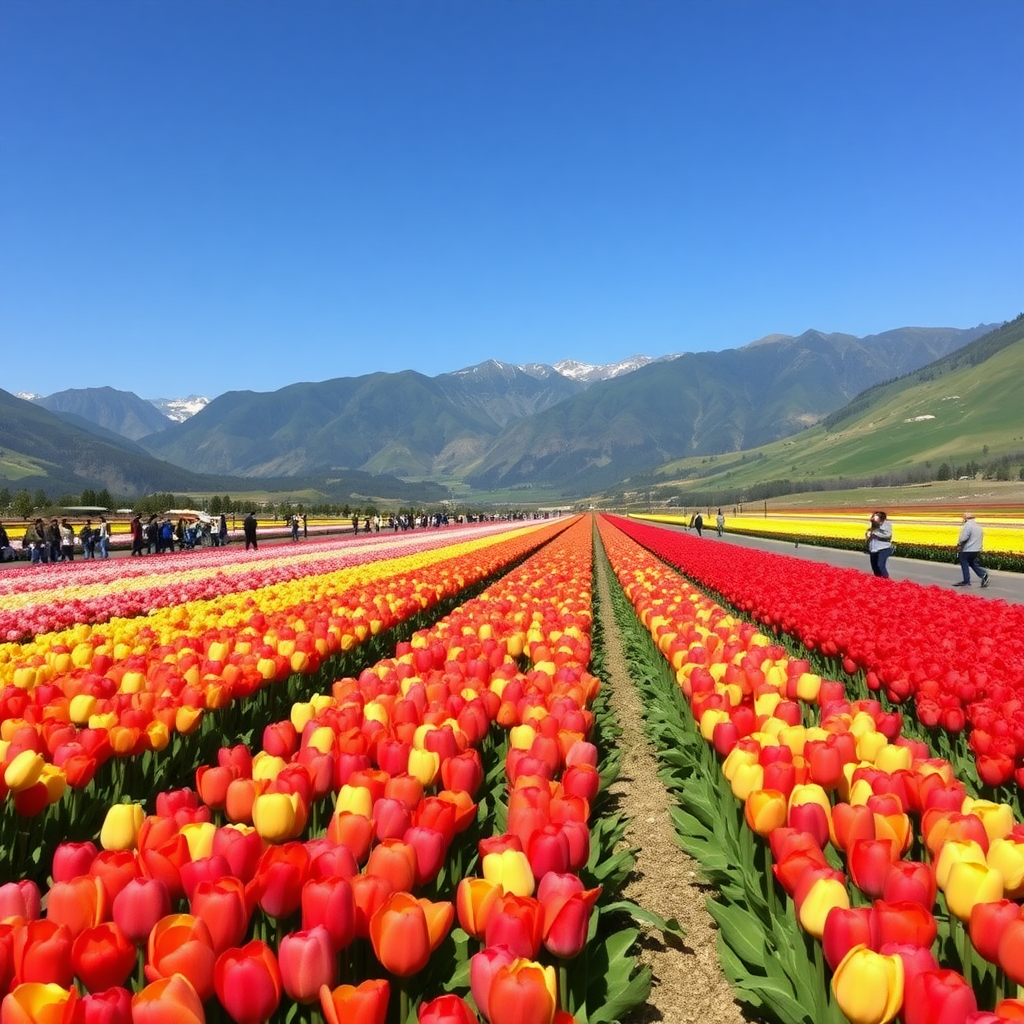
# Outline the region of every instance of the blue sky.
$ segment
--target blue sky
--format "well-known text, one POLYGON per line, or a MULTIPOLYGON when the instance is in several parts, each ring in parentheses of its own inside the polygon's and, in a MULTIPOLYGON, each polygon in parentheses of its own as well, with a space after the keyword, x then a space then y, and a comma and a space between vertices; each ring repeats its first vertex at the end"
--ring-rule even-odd
POLYGON ((493 358, 510 362, 613 361, 629 356, 736 347, 770 333, 815 329, 865 335, 907 325, 964 327, 1011 318, 1024 310, 1024 3, 676 0, 376 0, 197 2, 3 0, 0 20, 0 388, 41 393, 106 384, 152 398, 276 388, 295 381, 413 369, 432 375, 493 358))

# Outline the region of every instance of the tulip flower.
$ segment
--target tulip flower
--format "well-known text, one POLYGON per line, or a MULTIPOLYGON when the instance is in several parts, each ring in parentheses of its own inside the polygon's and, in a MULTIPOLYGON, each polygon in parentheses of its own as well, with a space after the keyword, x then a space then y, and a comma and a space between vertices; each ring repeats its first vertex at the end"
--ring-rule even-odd
POLYGON ((905 993, 909 991, 912 981, 920 974, 938 969, 939 965, 930 949, 911 944, 887 943, 876 951, 884 955, 896 955, 900 957, 904 968, 904 989, 905 993))
POLYGON ((1018 898, 1024 894, 1024 841, 1008 837, 997 837, 992 840, 987 855, 987 862, 989 866, 999 871, 1002 876, 1005 893, 1009 898, 1018 898))
POLYGON ((58 845, 55 849, 52 860, 52 876, 54 881, 68 881, 80 875, 87 874, 98 853, 96 846, 91 842, 65 842, 58 845))
POLYGON ((69 1024, 73 1021, 78 997, 77 990, 53 983, 32 982, 20 984, 4 997, 0 1006, 0 1019, 6 1024, 69 1024))
POLYGON ((49 891, 47 899, 47 919, 57 924, 67 925, 73 937, 94 926, 107 917, 106 895, 100 880, 90 875, 83 875, 65 882, 54 882, 49 891))
POLYGON ((264 843, 254 827, 242 824, 231 824, 218 829, 214 835, 210 853, 215 856, 223 856, 228 862, 232 874, 245 882, 251 881, 255 876, 259 861, 264 851, 264 843))
POLYGON ((937 891, 937 884, 932 864, 899 860, 892 865, 885 878, 881 898, 887 901, 913 901, 930 910, 934 904, 937 891))
POLYGON ((949 911, 962 921, 969 921, 974 905, 981 903, 989 903, 1002 899, 1004 894, 1002 873, 984 864, 979 864, 968 861, 960 861, 953 864, 949 872, 944 891, 949 911))
POLYGON ((282 938, 278 954, 278 958, 284 992, 292 999, 303 1004, 311 1004, 318 1001, 321 988, 325 986, 332 988, 336 980, 337 964, 331 938, 326 927, 318 925, 311 929, 290 933, 282 938))
POLYGON ((377 958, 386 969, 399 976, 406 977, 418 972, 425 966, 431 953, 447 935, 454 918, 454 907, 449 903, 436 903, 423 899, 417 900, 406 892, 392 893, 372 916, 369 925, 370 938, 377 958))
POLYGON ((458 885, 456 899, 456 909, 459 923, 463 930, 472 937, 479 940, 483 938, 489 913, 503 893, 501 884, 483 878, 465 877, 458 885))
POLYGON ((346 984, 331 990, 325 985, 320 991, 320 1005, 327 1024, 385 1024, 390 988, 388 980, 365 980, 357 986, 346 984))
POLYGON ((1024 985, 1024 919, 1019 917, 1004 925, 1002 934, 998 941, 997 962, 1009 978, 1018 985, 1024 985))
POLYGON ((851 879, 856 886, 872 899, 882 897, 887 877, 893 866, 894 858, 894 842, 890 839, 858 839, 853 842, 847 852, 847 858, 851 879))
POLYGON ((318 879, 312 879, 303 886, 300 899, 302 914, 302 928, 308 930, 324 925, 328 933, 335 953, 347 947, 354 940, 356 927, 356 910, 353 888, 348 879, 337 876, 329 876, 318 879))
POLYGON ((86 994, 76 1005, 75 1024, 132 1024, 132 995, 125 987, 112 987, 101 992, 86 994))
POLYGON ((44 919, 31 921, 14 931, 12 953, 14 969, 14 984, 18 985, 31 982, 54 983, 64 988, 70 987, 73 975, 72 956, 73 939, 69 928, 44 919))
POLYGON ((543 938, 544 920, 543 909, 538 901, 533 898, 504 894, 489 912, 485 933, 485 941, 488 946, 505 945, 517 956, 532 960, 538 955, 543 938))
POLYGON ((108 922, 84 930, 76 938, 72 948, 72 964, 76 975, 88 991, 95 993, 124 984, 136 963, 136 949, 116 923, 108 922))
POLYGON ((587 891, 578 877, 574 875, 549 873, 543 877, 538 888, 537 898, 544 910, 543 943, 545 948, 556 957, 567 959, 574 957, 581 952, 586 942, 591 912, 601 892, 601 886, 587 891))
POLYGON ((448 849, 448 843, 444 834, 436 829, 423 826, 413 826, 407 830, 402 839, 414 851, 415 874, 414 878, 417 888, 435 880, 444 864, 444 860, 448 849))
POLYGON ((851 949, 836 968, 832 981, 832 989, 836 1002, 851 1024, 886 1024, 895 1018, 904 1002, 904 968, 900 956, 884 956, 858 944, 851 949))
POLYGON ((937 922, 929 910, 914 902, 890 902, 876 899, 871 906, 871 947, 878 949, 889 942, 911 944, 927 947, 931 946, 937 936, 937 922))
POLYGON ((113 900, 112 911, 113 919, 132 943, 138 946, 145 942, 156 923, 171 912, 171 901, 166 885, 157 879, 138 878, 128 882, 113 900))
POLYGON ((366 865, 366 874, 375 875, 386 879, 394 891, 410 892, 415 887, 416 869, 416 853, 412 846, 401 840, 385 840, 372 849, 366 865))
POLYGON ((187 978, 181 974, 174 975, 154 981, 133 996, 131 1002, 132 1024, 205 1024, 205 1015, 201 998, 187 978))
POLYGON ((834 908, 850 908, 849 896, 844 875, 827 868, 811 868, 806 870, 797 883, 793 896, 798 919, 803 929, 816 938, 821 939, 828 914, 834 908))
POLYGON ((998 964, 998 948, 1004 932, 1011 922, 1016 921, 1020 914, 1020 906, 1012 899, 1001 899, 993 902, 976 904, 972 910, 969 923, 969 932, 972 943, 977 951, 989 962, 998 964))
POLYGON ((355 935, 361 938, 370 938, 370 922, 373 916, 394 892, 390 882, 383 878, 372 875, 360 874, 350 880, 355 908, 355 935))
POLYGON ((308 814, 308 809, 303 797, 296 793, 284 793, 268 792, 254 797, 251 812, 254 827, 263 840, 270 843, 280 843, 296 838, 305 826, 308 814))
POLYGON ((158 922, 149 936, 147 947, 147 962, 143 971, 151 983, 180 972, 189 981, 203 1002, 213 994, 216 956, 210 931, 202 920, 189 914, 172 914, 158 922))
POLYGON ((41 895, 37 884, 30 880, 24 880, 17 882, 9 882, 0 886, 0 920, 11 917, 17 917, 27 921, 38 919, 41 911, 41 895))
POLYGON ((871 912, 869 907, 847 908, 836 907, 832 909, 826 917, 821 941, 826 962, 834 970, 850 950, 859 945, 870 946, 872 941, 870 920, 871 912))
POLYGON ((107 812, 100 834, 100 846, 106 850, 129 850, 135 847, 145 816, 143 807, 139 804, 115 804, 107 812))
POLYGON ((268 847, 258 865, 256 877, 260 890, 259 904, 265 913, 274 918, 280 919, 288 916, 300 907, 302 887, 308 879, 311 858, 302 843, 290 842, 282 845, 268 847))
POLYGON ((486 880, 501 886, 503 892, 521 896, 531 896, 535 890, 536 880, 527 855, 522 849, 510 849, 483 854, 481 864, 482 873, 486 880))
POLYGON ((444 995, 419 1006, 417 1017, 418 1024, 479 1024, 479 1019, 464 1000, 456 995, 444 995))
POLYGON ((282 991, 282 979, 277 960, 269 947, 259 940, 254 940, 239 949, 229 949, 217 959, 214 974, 214 985, 218 999, 231 1017, 239 1024, 264 1024, 280 1003, 282 991))
POLYGON ((205 923, 209 930, 214 950, 218 956, 229 948, 239 945, 247 932, 255 900, 255 894, 238 878, 228 875, 218 879, 200 882, 196 887, 190 901, 191 914, 205 923))
POLYGON ((977 1011, 977 1002, 973 989, 961 975, 951 970, 938 969, 923 972, 908 982, 906 987, 903 1011, 904 1024, 961 1024, 970 1013, 977 1011))
POLYGON ((744 814, 748 827, 762 837, 766 836, 776 829, 786 824, 787 810, 787 798, 782 792, 772 789, 760 789, 750 793, 744 805, 744 814))
POLYGON ((554 968, 523 959, 517 959, 510 964, 502 967, 495 974, 490 987, 488 1006, 488 1017, 491 1024, 552 1024, 557 1006, 557 988, 554 968))

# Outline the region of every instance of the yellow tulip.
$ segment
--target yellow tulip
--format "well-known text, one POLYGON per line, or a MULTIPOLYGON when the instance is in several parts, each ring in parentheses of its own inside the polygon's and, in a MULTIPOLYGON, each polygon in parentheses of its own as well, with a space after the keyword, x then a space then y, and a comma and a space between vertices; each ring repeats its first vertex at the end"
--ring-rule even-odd
POLYGON ((212 822, 190 822, 181 826, 179 831, 186 840, 189 850, 190 860, 194 861, 211 856, 213 843, 217 828, 212 822))
POLYGON ((535 886, 535 879, 525 852, 508 849, 498 853, 485 854, 482 861, 482 871, 484 879, 496 885, 500 885, 505 893, 523 897, 533 896, 535 886))
POLYGON ((302 798, 296 793, 270 793, 257 796, 253 802, 252 813, 254 827, 263 840, 273 843, 283 842, 296 837, 302 819, 300 804, 302 798))
POLYGON ((7 787, 13 792, 19 792, 30 788, 36 784, 42 773, 45 761, 35 750, 24 750, 16 756, 5 769, 4 780, 7 787))
POLYGON ((1002 877, 1006 898, 1016 899, 1024 894, 1024 844, 1007 838, 997 838, 992 841, 987 856, 987 865, 999 871, 1002 877))
POLYGON ((904 973, 903 962, 899 955, 881 955, 861 944, 853 947, 836 968, 832 981, 832 990, 839 1008, 852 1024, 886 1024, 895 1019, 903 1004, 904 988, 904 973))
POLYGON ((119 850, 130 850, 135 847, 139 830, 145 818, 144 810, 141 804, 123 803, 109 807, 100 834, 100 843, 103 849, 110 851, 119 850))
POLYGON ((434 751, 422 750, 412 747, 409 753, 408 773, 417 779, 425 787, 431 785, 436 779, 440 771, 440 755, 434 751))
POLYGON ((1015 824, 1014 813, 1009 804, 965 797, 961 810, 962 814, 973 814, 981 820, 990 841, 1005 838, 1013 828, 1015 824))

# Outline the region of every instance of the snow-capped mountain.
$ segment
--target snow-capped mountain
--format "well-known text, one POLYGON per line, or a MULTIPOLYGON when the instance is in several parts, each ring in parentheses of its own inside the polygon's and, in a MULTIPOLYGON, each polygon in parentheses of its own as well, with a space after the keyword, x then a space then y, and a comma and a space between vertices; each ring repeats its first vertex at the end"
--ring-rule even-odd
POLYGON ((35 393, 27 392, 15 392, 15 397, 22 399, 26 401, 35 402, 39 401, 43 396, 35 393))
POLYGON ((602 365, 595 365, 583 363, 575 360, 564 360, 554 364, 554 369, 565 376, 584 384, 588 384, 617 377, 629 373, 642 367, 653 361, 653 358, 643 355, 635 355, 619 362, 602 365))
POLYGON ((169 419, 177 423, 182 423, 200 411, 209 403, 209 399, 202 396, 191 395, 187 398, 169 399, 164 398, 148 399, 148 401, 169 419))

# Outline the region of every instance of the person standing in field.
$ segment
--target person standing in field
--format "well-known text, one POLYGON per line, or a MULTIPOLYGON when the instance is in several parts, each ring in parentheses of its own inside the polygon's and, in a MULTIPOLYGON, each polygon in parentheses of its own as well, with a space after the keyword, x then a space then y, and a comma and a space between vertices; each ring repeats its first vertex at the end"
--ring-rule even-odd
POLYGON ((60 525, 61 547, 61 561, 74 561, 74 552, 75 534, 73 528, 65 516, 61 521, 60 525))
POLYGON ((100 525, 98 529, 100 552, 101 559, 109 559, 110 526, 105 517, 106 516, 100 515, 100 525))
POLYGON ((140 515, 135 514, 132 519, 130 524, 131 544, 131 556, 141 556, 143 553, 143 528, 140 515))
POLYGON ((723 535, 724 531, 725 518, 722 509, 719 507, 716 517, 716 524, 717 534, 720 539, 723 535))
POLYGON ((252 550, 258 550, 257 537, 257 521, 253 512, 249 511, 243 522, 243 530, 245 541, 245 550, 248 551, 251 544, 252 550))
POLYGON ((889 578, 887 562, 893 551, 892 540, 892 524, 888 522, 887 513, 883 511, 876 511, 871 515, 869 528, 865 534, 872 572, 876 577, 889 578))
POLYGON ((697 512, 693 519, 693 524, 698 537, 702 537, 703 517, 701 513, 697 512))
POLYGON ((988 587, 990 581, 988 572, 982 568, 980 559, 983 547, 983 529, 976 521, 973 513, 965 512, 962 517, 963 525, 959 534, 956 550, 959 563, 962 571, 963 579, 952 585, 956 587, 971 587, 970 574, 971 569, 980 579, 982 588, 988 587))

